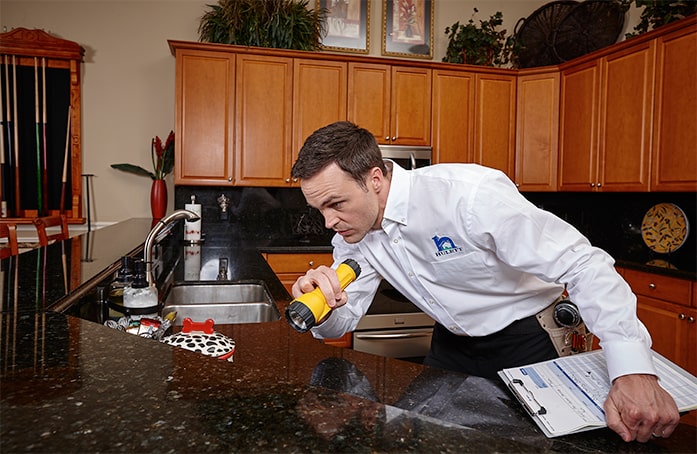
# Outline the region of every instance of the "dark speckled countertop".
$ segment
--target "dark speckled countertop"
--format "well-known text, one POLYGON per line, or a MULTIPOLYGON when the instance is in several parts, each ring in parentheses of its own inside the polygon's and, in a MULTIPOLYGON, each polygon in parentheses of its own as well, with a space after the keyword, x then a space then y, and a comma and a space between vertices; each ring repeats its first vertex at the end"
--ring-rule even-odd
MULTIPOLYGON (((682 424, 670 439, 626 444, 607 428, 553 439, 546 438, 501 383, 322 344, 307 334, 298 334, 283 320, 267 323, 218 326, 218 330, 235 339, 238 347, 232 364, 117 331, 78 317, 42 310, 74 292, 125 253, 136 249, 150 227, 145 221, 133 220, 94 233, 93 258, 86 256, 84 237, 33 251, 2 262, 2 309, 0 324, 0 452, 349 452, 696 452, 697 429, 682 424)), ((233 239, 227 247, 212 241, 202 247, 202 264, 227 253, 231 259, 231 279, 254 277, 266 280, 281 306, 290 298, 258 253, 257 246, 280 251, 283 245, 242 245, 233 239)), ((177 255, 163 251, 165 263, 177 255)))

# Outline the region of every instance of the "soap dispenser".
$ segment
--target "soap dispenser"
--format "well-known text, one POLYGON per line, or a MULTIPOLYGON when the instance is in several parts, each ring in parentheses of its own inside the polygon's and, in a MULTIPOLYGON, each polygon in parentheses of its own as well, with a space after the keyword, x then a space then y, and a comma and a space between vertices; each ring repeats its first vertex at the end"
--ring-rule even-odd
POLYGON ((135 262, 134 267, 134 274, 133 279, 130 285, 124 288, 123 295, 123 301, 125 309, 140 309, 133 312, 142 313, 148 312, 141 309, 152 309, 152 313, 157 313, 158 297, 157 287, 148 285, 145 274, 145 263, 141 260, 135 262))
POLYGON ((109 306, 110 306, 108 314, 109 318, 119 318, 125 313, 123 300, 124 289, 131 284, 133 277, 133 272, 131 266, 132 258, 124 255, 121 260, 121 266, 114 279, 110 284, 109 293, 109 306))

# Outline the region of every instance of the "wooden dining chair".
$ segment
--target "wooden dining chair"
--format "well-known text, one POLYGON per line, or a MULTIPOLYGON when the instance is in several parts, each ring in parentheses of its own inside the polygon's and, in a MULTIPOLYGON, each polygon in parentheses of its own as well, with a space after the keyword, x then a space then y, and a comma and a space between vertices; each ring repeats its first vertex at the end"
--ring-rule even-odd
POLYGON ((34 217, 33 222, 36 228, 39 239, 40 246, 46 246, 53 241, 61 241, 69 238, 69 233, 67 219, 64 215, 56 215, 54 216, 50 216, 35 218, 34 217), (49 232, 48 228, 54 228, 56 227, 60 227, 59 231, 52 230, 49 232))
POLYGON ((8 241, 0 244, 0 259, 8 257, 12 255, 17 255, 19 252, 16 225, 9 223, 0 223, 0 239, 5 239, 8 241))

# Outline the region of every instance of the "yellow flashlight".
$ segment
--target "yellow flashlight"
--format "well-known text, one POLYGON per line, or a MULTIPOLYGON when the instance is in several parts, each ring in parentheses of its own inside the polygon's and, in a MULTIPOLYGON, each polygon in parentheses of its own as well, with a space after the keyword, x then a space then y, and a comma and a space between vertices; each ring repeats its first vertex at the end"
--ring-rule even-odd
MULTIPOLYGON (((324 296, 319 288, 316 288, 310 292, 304 294, 293 300, 287 308, 285 314, 289 324, 297 331, 303 333, 307 331, 326 316, 330 312, 332 308, 328 305, 324 296)), ((352 259, 347 259, 339 265, 336 271, 339 279, 342 291, 361 274, 360 267, 356 261, 352 259)))

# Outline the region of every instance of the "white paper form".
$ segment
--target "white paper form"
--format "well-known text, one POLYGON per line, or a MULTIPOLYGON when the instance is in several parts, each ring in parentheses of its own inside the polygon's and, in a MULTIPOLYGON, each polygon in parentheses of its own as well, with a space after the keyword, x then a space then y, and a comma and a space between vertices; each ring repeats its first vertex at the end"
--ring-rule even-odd
MULTIPOLYGON (((548 437, 552 437, 606 426, 603 405, 611 386, 602 349, 591 352, 570 356, 522 367, 507 369, 498 373, 520 400, 536 422, 548 437)), ((654 360, 661 386, 673 396, 680 411, 685 411, 697 408, 697 378, 688 373, 653 351, 654 360)))

